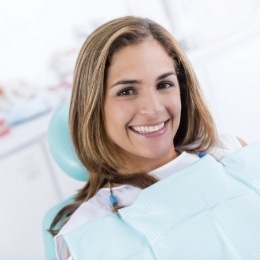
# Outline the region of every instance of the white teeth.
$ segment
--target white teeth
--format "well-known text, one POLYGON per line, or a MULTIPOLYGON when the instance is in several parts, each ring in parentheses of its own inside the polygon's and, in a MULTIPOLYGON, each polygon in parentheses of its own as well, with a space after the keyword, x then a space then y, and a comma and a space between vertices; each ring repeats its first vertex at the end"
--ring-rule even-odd
POLYGON ((132 128, 136 131, 140 133, 152 133, 158 131, 164 127, 164 123, 161 123, 161 124, 154 126, 133 126, 132 128))

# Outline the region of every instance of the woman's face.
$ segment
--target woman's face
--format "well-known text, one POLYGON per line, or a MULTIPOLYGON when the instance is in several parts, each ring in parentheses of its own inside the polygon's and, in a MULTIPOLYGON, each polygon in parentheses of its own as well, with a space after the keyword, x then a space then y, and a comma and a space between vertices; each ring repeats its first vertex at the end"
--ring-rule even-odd
POLYGON ((173 140, 179 126, 181 110, 180 90, 173 61, 158 42, 150 38, 142 43, 126 47, 120 50, 113 55, 111 65, 109 68, 106 83, 106 92, 104 108, 105 112, 105 120, 106 130, 111 140, 116 144, 119 154, 129 168, 133 171, 143 171, 147 172, 166 163, 176 157, 176 153, 174 149, 173 140))

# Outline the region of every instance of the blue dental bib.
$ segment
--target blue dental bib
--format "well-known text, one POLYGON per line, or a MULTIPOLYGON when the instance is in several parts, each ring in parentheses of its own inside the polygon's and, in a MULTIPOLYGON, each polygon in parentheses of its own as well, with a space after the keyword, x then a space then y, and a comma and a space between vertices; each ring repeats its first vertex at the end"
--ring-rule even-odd
POLYGON ((260 141, 240 149, 234 153, 225 157, 219 162, 209 155, 204 157, 192 165, 153 185, 143 190, 135 202, 130 206, 119 210, 121 217, 115 214, 98 219, 64 234, 64 238, 74 260, 95 259, 107 259, 111 260, 120 259, 163 259, 188 259, 212 260, 229 259, 260 259, 260 141))

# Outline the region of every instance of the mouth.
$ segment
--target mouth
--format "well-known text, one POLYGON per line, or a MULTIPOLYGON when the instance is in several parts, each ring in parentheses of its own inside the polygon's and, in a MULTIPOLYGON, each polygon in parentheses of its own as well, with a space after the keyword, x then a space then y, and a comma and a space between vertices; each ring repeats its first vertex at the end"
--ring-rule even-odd
POLYGON ((165 126, 169 121, 169 119, 164 122, 160 123, 156 125, 152 125, 136 126, 130 126, 129 128, 135 132, 142 134, 149 134, 153 133, 158 132, 164 128, 165 126))

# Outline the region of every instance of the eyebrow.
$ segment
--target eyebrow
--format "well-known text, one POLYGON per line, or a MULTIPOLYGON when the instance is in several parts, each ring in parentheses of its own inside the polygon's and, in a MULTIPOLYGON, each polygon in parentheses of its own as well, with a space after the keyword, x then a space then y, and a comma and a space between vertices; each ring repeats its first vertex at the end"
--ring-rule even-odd
POLYGON ((168 77, 168 76, 175 75, 176 77, 176 73, 173 71, 169 72, 163 74, 158 77, 157 76, 157 81, 161 80, 168 77))
MULTIPOLYGON (((117 82, 112 85, 111 88, 118 85, 136 84, 141 84, 141 81, 137 80, 121 80, 117 82)), ((161 75, 157 77, 156 81, 162 80, 162 79, 166 78, 171 75, 175 75, 177 74, 173 71, 169 72, 168 72, 161 75)))

